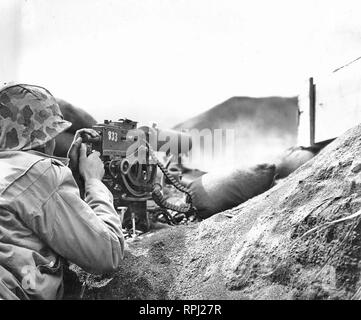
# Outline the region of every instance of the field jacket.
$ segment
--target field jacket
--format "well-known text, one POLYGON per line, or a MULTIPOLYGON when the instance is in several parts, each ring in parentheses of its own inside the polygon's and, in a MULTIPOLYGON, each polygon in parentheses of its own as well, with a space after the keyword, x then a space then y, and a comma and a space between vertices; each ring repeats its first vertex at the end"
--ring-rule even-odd
POLYGON ((63 158, 50 157, 39 152, 1 151, 0 156, 0 299, 60 299, 63 293, 63 263, 65 258, 92 273, 101 273, 115 271, 123 257, 124 243, 121 226, 121 219, 113 207, 113 196, 101 181, 92 178, 86 182, 84 202, 79 195, 79 190, 70 170, 63 162, 63 158))

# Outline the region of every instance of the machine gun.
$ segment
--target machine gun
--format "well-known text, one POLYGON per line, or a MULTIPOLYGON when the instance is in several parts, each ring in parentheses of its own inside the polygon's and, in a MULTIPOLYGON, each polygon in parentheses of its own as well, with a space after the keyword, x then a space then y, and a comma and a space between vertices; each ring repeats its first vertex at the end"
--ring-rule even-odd
POLYGON ((103 181, 112 193, 114 198, 114 206, 119 213, 125 207, 127 208, 123 220, 123 227, 129 229, 134 228, 134 221, 137 229, 145 232, 149 230, 149 218, 147 210, 147 201, 153 199, 160 207, 184 213, 190 213, 193 209, 189 191, 174 178, 157 158, 155 152, 162 151, 178 156, 182 153, 189 151, 192 146, 190 136, 184 133, 170 130, 160 130, 154 126, 137 128, 137 122, 127 119, 121 119, 116 122, 105 120, 103 124, 94 124, 93 129, 98 132, 99 137, 95 138, 85 135, 82 140, 87 144, 87 154, 95 150, 100 152, 100 157, 104 164, 105 170, 103 181), (175 188, 187 195, 186 202, 181 205, 175 205, 168 202, 162 194, 162 186, 156 182, 157 168, 159 168, 175 188))

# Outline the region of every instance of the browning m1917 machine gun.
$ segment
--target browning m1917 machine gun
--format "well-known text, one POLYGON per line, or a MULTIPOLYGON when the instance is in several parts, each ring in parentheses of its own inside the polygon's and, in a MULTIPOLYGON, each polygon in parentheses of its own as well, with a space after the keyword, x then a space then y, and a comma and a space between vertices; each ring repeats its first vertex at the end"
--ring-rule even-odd
POLYGON ((103 181, 112 193, 114 198, 114 206, 119 213, 123 208, 127 207, 123 221, 123 227, 129 229, 134 228, 134 220, 138 230, 149 231, 149 220, 147 212, 147 201, 152 199, 161 207, 180 212, 187 213, 193 210, 189 191, 172 176, 158 159, 155 152, 164 152, 178 156, 183 153, 187 153, 192 147, 190 136, 184 133, 171 130, 160 130, 154 126, 137 128, 137 122, 127 119, 121 119, 115 122, 105 120, 103 124, 98 124, 92 127, 99 133, 99 138, 92 138, 87 135, 82 138, 86 142, 89 154, 93 150, 99 151, 105 168, 105 173, 103 181), (157 168, 159 168, 175 188, 187 195, 185 204, 175 205, 166 201, 161 191, 162 186, 156 182, 157 168))

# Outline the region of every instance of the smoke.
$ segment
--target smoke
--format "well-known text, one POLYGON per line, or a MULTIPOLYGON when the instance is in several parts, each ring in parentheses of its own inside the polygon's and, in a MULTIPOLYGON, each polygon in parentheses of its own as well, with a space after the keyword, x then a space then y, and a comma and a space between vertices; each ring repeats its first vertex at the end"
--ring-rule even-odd
POLYGON ((262 130, 253 123, 240 123, 236 128, 234 123, 228 123, 223 128, 210 130, 212 129, 199 131, 194 129, 189 131, 192 137, 192 143, 193 147, 191 151, 183 160, 186 166, 199 169, 203 171, 213 171, 221 168, 247 166, 262 163, 275 163, 280 155, 288 148, 295 145, 296 141, 296 136, 288 133, 281 133, 277 130, 268 131, 262 130))
POLYGON ((184 158, 185 165, 205 171, 213 170, 226 167, 245 166, 261 163, 274 163, 283 151, 295 145, 297 141, 298 119, 298 99, 294 97, 266 97, 262 98, 242 97, 233 97, 201 114, 175 126, 177 130, 187 130, 193 137, 191 154, 184 158))

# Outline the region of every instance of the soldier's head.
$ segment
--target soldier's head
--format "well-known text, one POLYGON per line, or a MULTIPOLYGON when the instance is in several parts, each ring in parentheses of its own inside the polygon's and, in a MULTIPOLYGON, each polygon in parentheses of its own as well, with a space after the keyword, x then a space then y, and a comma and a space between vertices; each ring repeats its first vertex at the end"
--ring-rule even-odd
POLYGON ((38 150, 52 155, 55 145, 55 137, 62 132, 71 126, 71 122, 65 121, 56 100, 48 90, 39 86, 23 84, 9 84, 0 88, 0 151, 15 151, 38 150))

